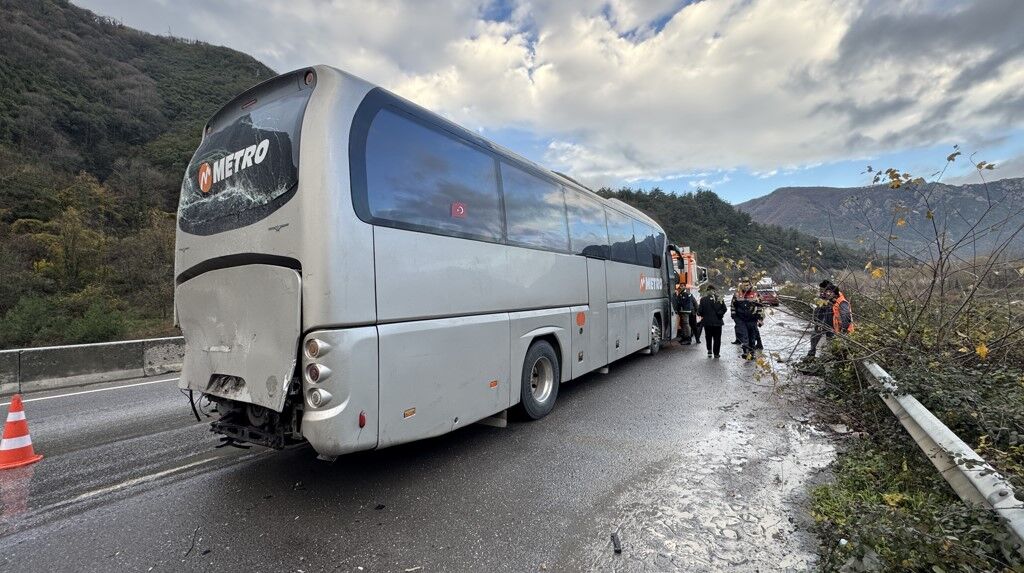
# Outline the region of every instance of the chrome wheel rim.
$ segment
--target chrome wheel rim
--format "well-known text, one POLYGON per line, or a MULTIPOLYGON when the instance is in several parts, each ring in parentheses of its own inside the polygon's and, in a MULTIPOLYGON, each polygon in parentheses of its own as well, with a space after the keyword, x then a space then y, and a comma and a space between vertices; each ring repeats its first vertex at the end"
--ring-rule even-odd
POLYGON ((551 395, 554 385, 554 370, 551 361, 546 357, 540 357, 534 364, 531 371, 531 377, 530 381, 533 398, 539 403, 544 403, 551 395))

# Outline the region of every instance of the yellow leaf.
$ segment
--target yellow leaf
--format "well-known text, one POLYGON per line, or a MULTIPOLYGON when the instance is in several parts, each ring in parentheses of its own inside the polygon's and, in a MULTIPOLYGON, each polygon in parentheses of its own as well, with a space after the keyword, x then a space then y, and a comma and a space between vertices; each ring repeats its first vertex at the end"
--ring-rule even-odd
POLYGON ((902 227, 906 226, 907 223, 905 217, 901 217, 897 220, 896 224, 898 227, 902 227))
POLYGON ((869 260, 866 264, 864 268, 864 270, 871 270, 871 269, 873 266, 873 261, 871 261, 869 260))
POLYGON ((929 209, 926 214, 926 218, 930 220, 934 219, 934 213, 933 211, 929 209))
POLYGON ((987 346, 983 341, 975 349, 976 354, 984 361, 989 353, 989 350, 987 346))
POLYGON ((883 268, 874 268, 871 272, 871 277, 875 279, 880 279, 884 276, 885 272, 883 268))
POLYGON ((818 271, 816 267, 812 265, 809 270, 810 270, 811 273, 817 273, 818 271))
POLYGON ((897 507, 902 502, 907 499, 907 495, 897 492, 893 493, 882 494, 882 497, 885 503, 891 507, 897 507))

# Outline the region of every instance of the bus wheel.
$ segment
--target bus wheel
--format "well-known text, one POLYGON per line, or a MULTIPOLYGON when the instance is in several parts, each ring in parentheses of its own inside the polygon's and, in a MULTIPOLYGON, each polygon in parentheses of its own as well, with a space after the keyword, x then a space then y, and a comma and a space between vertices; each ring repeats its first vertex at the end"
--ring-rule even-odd
POLYGON ((541 340, 534 343, 527 352, 522 371, 520 411, 528 419, 537 420, 547 415, 553 409, 558 393, 560 378, 560 371, 559 362, 555 351, 548 341, 541 340))
POLYGON ((647 354, 653 355, 658 353, 660 349, 662 340, 662 327, 661 322, 658 316, 656 316, 652 319, 651 330, 651 339, 647 354))

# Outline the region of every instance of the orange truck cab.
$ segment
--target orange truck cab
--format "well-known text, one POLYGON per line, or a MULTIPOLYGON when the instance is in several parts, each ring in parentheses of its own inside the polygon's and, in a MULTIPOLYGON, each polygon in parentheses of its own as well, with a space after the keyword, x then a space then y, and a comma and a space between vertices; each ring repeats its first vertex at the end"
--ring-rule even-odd
MULTIPOLYGON (((669 245, 668 249, 672 259, 672 270, 676 278, 676 283, 685 290, 693 294, 695 299, 700 300, 699 288, 708 281, 708 268, 697 265, 696 255, 687 247, 678 247, 674 245, 669 245)), ((672 333, 678 332, 680 327, 678 310, 674 309, 672 314, 673 328, 672 333)), ((673 295, 672 301, 674 306, 676 301, 673 295)), ((672 293, 676 292, 673 287, 672 293)))

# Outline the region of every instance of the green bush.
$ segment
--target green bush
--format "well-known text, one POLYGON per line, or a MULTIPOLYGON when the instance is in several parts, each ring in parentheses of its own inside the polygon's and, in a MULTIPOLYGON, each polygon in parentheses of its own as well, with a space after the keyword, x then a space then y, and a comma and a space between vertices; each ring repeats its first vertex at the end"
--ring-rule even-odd
POLYGON ((124 334, 126 326, 126 318, 123 312, 117 309, 109 302, 105 300, 97 300, 91 304, 82 316, 74 319, 68 324, 65 335, 66 342, 78 344, 82 343, 105 342, 118 339, 124 334))
POLYGON ((15 306, 9 310, 0 322, 0 342, 6 347, 30 346, 41 332, 50 332, 52 324, 59 318, 59 309, 52 299, 37 297, 27 296, 19 299, 15 306))

